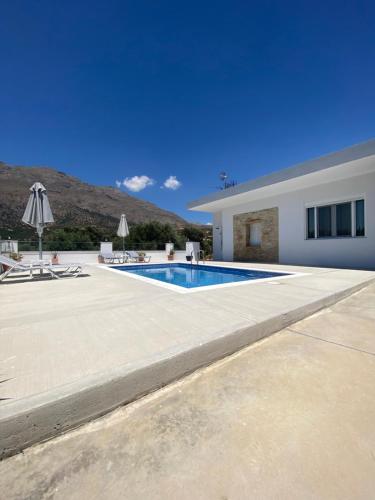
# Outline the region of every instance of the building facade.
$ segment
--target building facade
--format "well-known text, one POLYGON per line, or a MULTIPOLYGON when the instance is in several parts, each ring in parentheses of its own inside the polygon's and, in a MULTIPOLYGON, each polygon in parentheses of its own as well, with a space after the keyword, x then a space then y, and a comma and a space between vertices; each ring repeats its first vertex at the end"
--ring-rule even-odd
POLYGON ((213 213, 213 238, 214 256, 215 260, 257 262, 271 262, 301 265, 375 269, 375 139, 368 142, 256 179, 210 195, 189 204, 190 209, 213 213))

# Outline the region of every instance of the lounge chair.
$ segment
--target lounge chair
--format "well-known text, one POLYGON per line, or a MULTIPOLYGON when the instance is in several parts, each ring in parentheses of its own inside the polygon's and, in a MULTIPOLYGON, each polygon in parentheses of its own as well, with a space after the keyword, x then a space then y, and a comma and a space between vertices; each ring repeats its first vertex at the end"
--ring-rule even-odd
POLYGON ((116 254, 112 252, 110 253, 101 253, 101 257, 103 258, 104 262, 104 263, 111 264, 121 264, 127 262, 128 257, 127 256, 127 255, 116 253, 118 254, 116 254))
POLYGON ((146 262, 146 263, 150 262, 151 258, 151 256, 144 255, 140 256, 137 251, 127 251, 126 253, 131 262, 135 262, 137 263, 142 262, 146 262))
POLYGON ((26 263, 16 261, 4 255, 0 255, 0 264, 3 270, 6 265, 6 269, 0 275, 0 282, 2 281, 11 274, 22 273, 28 273, 32 280, 34 271, 45 271, 51 275, 54 278, 58 279, 64 276, 75 277, 79 276, 82 271, 82 265, 74 263, 58 264, 53 265, 46 261, 41 261, 26 263))

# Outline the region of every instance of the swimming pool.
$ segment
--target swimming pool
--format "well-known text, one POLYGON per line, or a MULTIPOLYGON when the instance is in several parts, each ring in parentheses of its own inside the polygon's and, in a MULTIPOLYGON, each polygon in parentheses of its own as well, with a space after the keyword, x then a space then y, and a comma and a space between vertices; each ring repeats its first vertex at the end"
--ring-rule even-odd
POLYGON ((167 284, 188 289, 194 289, 198 288, 259 280, 286 276, 290 276, 290 273, 286 273, 249 269, 232 268, 208 265, 177 263, 171 264, 147 264, 130 266, 124 265, 111 266, 110 268, 140 277, 158 281, 167 284))

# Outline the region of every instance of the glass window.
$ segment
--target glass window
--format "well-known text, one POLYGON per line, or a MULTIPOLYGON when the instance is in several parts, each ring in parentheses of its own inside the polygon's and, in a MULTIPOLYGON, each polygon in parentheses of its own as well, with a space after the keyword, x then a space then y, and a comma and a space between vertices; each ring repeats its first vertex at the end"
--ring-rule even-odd
POLYGON ((351 226, 351 202, 348 203, 336 204, 336 236, 351 236, 352 231, 351 226))
POLYGON ((318 237, 328 237, 332 236, 332 206, 323 206, 318 208, 318 237))
POLYGON ((357 200, 356 203, 356 236, 364 236, 365 234, 365 228, 364 207, 364 200, 357 200))
POLYGON ((312 207, 307 209, 307 238, 315 238, 315 209, 316 208, 312 207))
POLYGON ((250 226, 250 245, 253 246, 259 246, 261 245, 262 233, 261 223, 252 223, 250 226))

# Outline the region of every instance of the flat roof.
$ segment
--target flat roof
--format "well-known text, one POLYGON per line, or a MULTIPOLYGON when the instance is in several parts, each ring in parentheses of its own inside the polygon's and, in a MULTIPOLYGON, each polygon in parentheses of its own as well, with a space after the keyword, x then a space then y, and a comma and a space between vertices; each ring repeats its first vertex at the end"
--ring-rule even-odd
MULTIPOLYGON (((302 177, 322 172, 326 175, 328 169, 332 169, 335 167, 341 167, 352 162, 367 158, 375 155, 375 139, 358 144, 333 153, 304 162, 240 184, 230 188, 212 193, 201 198, 193 201, 188 204, 189 210, 213 211, 221 206, 227 206, 231 204, 229 199, 237 196, 240 203, 241 195, 265 188, 288 182, 289 187, 294 189, 303 187, 301 182, 289 182, 297 179, 301 181, 302 177)), ((358 168, 352 173, 355 175, 361 173, 358 168)), ((267 189, 263 189, 264 196, 267 196, 267 189)), ((375 161, 373 166, 375 170, 375 161)), ((338 175, 336 171, 334 175, 338 175)))

